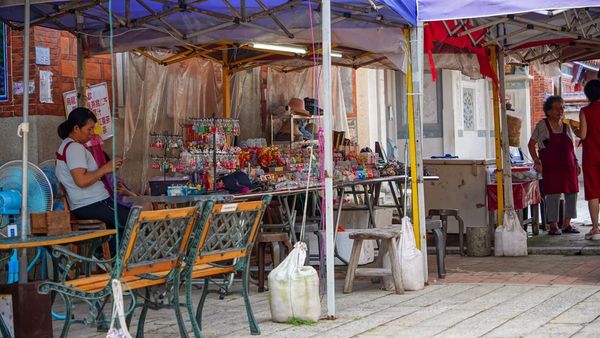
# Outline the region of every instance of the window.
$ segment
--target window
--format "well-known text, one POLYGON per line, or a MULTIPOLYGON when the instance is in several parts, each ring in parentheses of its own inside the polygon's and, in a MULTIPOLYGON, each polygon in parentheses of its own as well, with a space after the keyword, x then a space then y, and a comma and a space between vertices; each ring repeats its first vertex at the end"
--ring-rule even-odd
POLYGON ((561 72, 563 76, 573 77, 573 69, 572 65, 565 64, 561 64, 561 72))
POLYGON ((474 88, 463 88, 463 125, 465 131, 475 131, 475 92, 474 88))
MULTIPOLYGON (((426 71, 423 78, 423 105, 422 110, 423 138, 440 138, 443 134, 443 125, 442 112, 443 108, 442 89, 443 77, 439 73, 437 81, 433 82, 432 77, 430 72, 426 71)), ((400 72, 396 72, 396 77, 397 105, 396 110, 398 113, 398 139, 406 139, 408 136, 407 115, 405 84, 405 76, 400 72)))

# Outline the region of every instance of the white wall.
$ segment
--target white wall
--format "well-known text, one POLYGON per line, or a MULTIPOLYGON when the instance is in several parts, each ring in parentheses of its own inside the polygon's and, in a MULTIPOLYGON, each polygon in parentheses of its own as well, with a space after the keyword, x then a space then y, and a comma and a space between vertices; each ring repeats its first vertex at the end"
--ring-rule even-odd
POLYGON ((443 100, 444 130, 443 134, 444 152, 456 155, 463 159, 483 159, 495 156, 489 149, 490 135, 490 122, 493 117, 490 101, 491 101, 487 80, 472 80, 462 75, 457 71, 443 70, 443 100), (465 102, 465 97, 469 97, 471 99, 465 102), (467 115, 473 117, 466 120, 467 115), (472 111, 472 115, 466 111, 472 111))
POLYGON ((357 106, 357 133, 359 146, 374 149, 376 141, 380 141, 384 145, 388 133, 386 108, 387 110, 386 97, 386 76, 384 70, 366 69, 357 69, 356 74, 357 106))

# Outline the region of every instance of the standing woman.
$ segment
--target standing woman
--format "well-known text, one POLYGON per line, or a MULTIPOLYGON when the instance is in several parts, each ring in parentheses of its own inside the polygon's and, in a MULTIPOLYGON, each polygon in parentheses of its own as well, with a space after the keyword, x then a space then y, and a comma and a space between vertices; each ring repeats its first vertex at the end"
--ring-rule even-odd
POLYGON ((600 80, 591 80, 584 86, 584 92, 591 104, 581 109, 580 116, 580 137, 583 141, 583 167, 585 198, 588 202, 589 211, 592 222, 592 230, 585 235, 585 239, 600 240, 600 230, 598 225, 599 209, 600 187, 600 80))
MULTIPOLYGON (((114 211, 114 205, 110 195, 101 180, 103 176, 112 172, 112 160, 99 167, 91 153, 83 146, 94 136, 94 128, 97 120, 93 112, 86 108, 78 107, 69 114, 68 119, 58 127, 58 135, 64 140, 57 151, 56 176, 65 189, 71 210, 78 219, 98 219, 106 223, 109 228, 115 228, 114 211)), ((118 204, 118 222, 123 228, 126 224, 130 209, 118 204)), ((118 169, 122 165, 122 160, 115 160, 115 165, 118 169)))
POLYGON ((573 132, 570 126, 561 122, 564 113, 563 100, 560 96, 550 96, 544 103, 543 108, 546 118, 539 121, 534 130, 528 145, 529 152, 535 164, 535 170, 542 173, 542 179, 541 192, 545 199, 546 221, 549 225, 549 235, 560 235, 564 232, 571 233, 580 233, 577 229, 570 224, 571 219, 577 216, 576 202, 579 189, 578 176, 580 171, 575 154, 573 132), (563 193, 565 197, 565 207, 562 231, 558 226, 559 214, 559 203, 563 193))

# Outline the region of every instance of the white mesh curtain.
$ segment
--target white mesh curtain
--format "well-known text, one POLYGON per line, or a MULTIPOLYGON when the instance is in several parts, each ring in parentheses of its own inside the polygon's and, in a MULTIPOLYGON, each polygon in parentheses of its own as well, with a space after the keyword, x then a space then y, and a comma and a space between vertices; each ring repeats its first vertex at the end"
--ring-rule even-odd
POLYGON ((241 129, 240 132, 240 140, 245 140, 249 138, 259 138, 264 137, 266 124, 266 120, 262 119, 260 102, 261 98, 260 91, 260 68, 255 68, 250 70, 239 72, 233 75, 231 80, 232 94, 231 92, 232 106, 232 116, 240 120, 241 129))
MULTIPOLYGON (((297 98, 314 97, 315 92, 314 87, 319 84, 314 82, 315 73, 320 80, 321 74, 321 66, 307 69, 301 71, 285 73, 269 68, 267 79, 267 91, 266 96, 267 112, 271 113, 280 107, 287 105, 290 99, 295 97, 297 98)), ((353 88, 344 88, 341 79, 341 68, 336 66, 332 67, 333 130, 348 132, 347 112, 354 107, 346 107, 344 100, 344 95, 348 94, 352 95, 353 88)), ((318 97, 322 97, 322 92, 318 97)))
MULTIPOLYGON (((150 154, 149 150, 151 132, 163 132, 180 133, 179 122, 183 122, 189 117, 212 116, 212 112, 216 112, 221 116, 221 101, 220 92, 216 81, 215 66, 212 62, 201 59, 192 59, 179 63, 167 66, 160 65, 153 61, 134 53, 127 53, 126 84, 127 95, 124 126, 124 152, 125 164, 120 173, 132 187, 138 191, 143 190, 150 174, 150 154)), ((153 53, 157 58, 164 58, 169 54, 153 53)))

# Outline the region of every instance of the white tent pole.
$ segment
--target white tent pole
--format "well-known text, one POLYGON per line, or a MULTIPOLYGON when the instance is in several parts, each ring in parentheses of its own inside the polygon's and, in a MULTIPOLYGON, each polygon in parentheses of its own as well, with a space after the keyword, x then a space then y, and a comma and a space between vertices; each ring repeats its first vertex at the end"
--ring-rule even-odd
POLYGON ((424 71, 423 67, 424 49, 423 22, 418 20, 417 26, 411 29, 410 39, 412 71, 413 91, 414 120, 415 126, 416 150, 417 186, 417 206, 412 206, 418 208, 419 238, 415 239, 420 242, 420 248, 423 258, 425 281, 428 281, 427 247, 426 238, 426 226, 424 200, 423 169, 422 144, 423 130, 422 116, 423 98, 423 83, 424 71))
POLYGON ((335 298, 334 231, 333 206, 333 177, 332 116, 332 99, 331 92, 332 88, 331 77, 331 13, 330 0, 322 0, 322 27, 323 61, 323 107, 324 111, 323 116, 324 142, 325 202, 326 240, 326 258, 327 292, 327 310, 328 318, 333 319, 335 316, 335 298))
MULTIPOLYGON (((25 12, 24 29, 24 50, 23 54, 24 64, 23 63, 24 72, 23 85, 24 83, 23 106, 23 120, 18 129, 18 134, 23 138, 22 147, 22 193, 21 216, 21 227, 20 235, 23 240, 27 238, 29 226, 28 202, 28 145, 29 123, 29 82, 30 30, 30 0, 25 0, 24 8, 25 12)), ((26 249, 21 249, 19 259, 19 283, 27 283, 27 253, 26 249)))
POLYGON ((512 177, 510 157, 509 141, 507 119, 507 115, 505 102, 506 92, 505 94, 504 55, 502 50, 498 50, 497 60, 498 64, 498 75, 500 98, 501 126, 501 144, 503 156, 503 176, 504 204, 505 206, 504 211, 505 215, 507 211, 514 210, 514 205, 512 185, 512 177))

